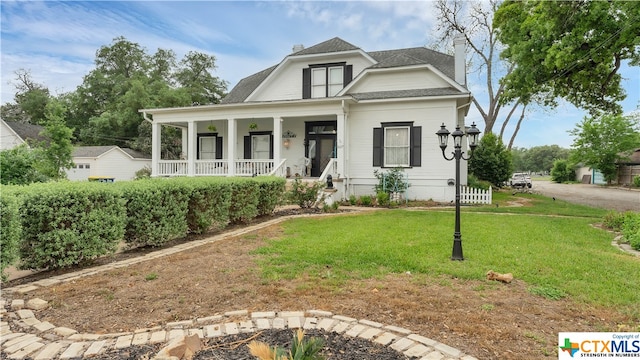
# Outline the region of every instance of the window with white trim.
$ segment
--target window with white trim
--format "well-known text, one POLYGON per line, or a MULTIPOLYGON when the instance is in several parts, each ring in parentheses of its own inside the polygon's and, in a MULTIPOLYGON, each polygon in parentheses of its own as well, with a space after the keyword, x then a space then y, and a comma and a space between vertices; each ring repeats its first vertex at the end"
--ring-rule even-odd
POLYGON ((197 135, 197 159, 201 160, 205 160, 222 159, 223 142, 223 138, 216 133, 201 133, 197 135))
POLYGON ((198 159, 203 160, 216 159, 216 136, 200 136, 198 139, 199 142, 198 147, 198 159))
POLYGON ((404 126, 400 127, 384 127, 384 160, 383 167, 406 167, 410 166, 410 144, 409 140, 410 128, 409 126, 404 126))
POLYGON ((303 69, 303 98, 322 98, 336 96, 352 79, 352 65, 348 65, 344 62, 339 63, 321 64, 315 64, 303 69))
POLYGON ((381 127, 373 129, 373 166, 378 167, 386 167, 390 168, 399 167, 417 167, 421 166, 421 126, 413 126, 413 122, 389 122, 387 123, 381 123, 381 127))

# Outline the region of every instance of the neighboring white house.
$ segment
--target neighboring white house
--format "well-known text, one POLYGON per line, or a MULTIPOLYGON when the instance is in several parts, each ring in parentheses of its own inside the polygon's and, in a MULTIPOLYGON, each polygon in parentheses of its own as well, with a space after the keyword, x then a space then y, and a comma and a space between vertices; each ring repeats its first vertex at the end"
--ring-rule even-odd
POLYGON ((6 122, 0 118, 0 150, 8 150, 26 143, 28 146, 30 141, 44 141, 43 137, 39 135, 44 128, 39 125, 35 125, 17 122, 6 122))
MULTIPOLYGON (((404 168, 409 180, 408 199, 454 200, 455 188, 448 184, 455 176, 455 163, 444 160, 435 134, 443 123, 452 133, 458 125, 465 130, 465 117, 473 99, 466 85, 464 40, 455 41, 455 57, 422 47, 367 52, 339 38, 334 38, 307 48, 298 46, 278 64, 242 79, 219 104, 187 107, 139 110, 152 125, 152 176, 250 176, 255 174, 302 175, 322 180, 330 173, 341 196, 373 194, 376 181, 374 170, 383 171, 397 167, 404 168), (182 160, 161 159, 161 130, 163 126, 182 128, 182 160)), ((466 183, 466 162, 462 161, 462 183, 466 183)), ((447 155, 453 150, 451 139, 447 155)))
POLYGON ((88 146, 78 147, 74 149, 72 155, 74 164, 74 168, 66 169, 68 180, 87 180, 90 176, 114 178, 116 181, 129 180, 134 180, 136 172, 145 167, 151 167, 151 159, 143 154, 128 148, 122 148, 113 145, 111 146, 88 146))

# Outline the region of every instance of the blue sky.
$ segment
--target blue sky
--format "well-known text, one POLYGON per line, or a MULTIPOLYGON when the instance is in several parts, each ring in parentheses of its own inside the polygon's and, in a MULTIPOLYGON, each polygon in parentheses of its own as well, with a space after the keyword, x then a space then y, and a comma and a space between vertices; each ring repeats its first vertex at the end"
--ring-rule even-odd
MULTIPOLYGON (((229 82, 231 88, 242 78, 278 63, 290 52, 294 44, 312 45, 337 36, 367 51, 423 46, 435 43, 435 10, 431 1, 288 1, 284 2, 222 1, 141 1, 133 2, 117 1, 93 2, 71 1, 66 2, 40 1, 15 2, 1 0, 1 104, 12 101, 15 89, 11 84, 16 70, 21 68, 29 70, 34 81, 45 85, 55 94, 72 91, 82 82, 82 77, 93 69, 96 50, 119 36, 141 45, 151 54, 159 48, 174 50, 179 59, 190 50, 216 55, 218 68, 215 75, 229 82)), ((529 112, 516 139, 515 146, 526 147, 555 144, 569 148, 573 140, 568 133, 586 114, 568 104, 562 103, 556 110, 534 109, 529 112)), ((622 105, 626 113, 636 110, 640 104, 640 69, 625 66, 622 71, 628 96, 622 105)), ((469 86, 481 103, 486 103, 482 75, 469 74, 469 86)), ((484 124, 478 112, 472 108, 466 122, 484 124)), ((493 131, 500 131, 500 121, 493 131)), ((512 127, 505 132, 510 136, 512 127)))

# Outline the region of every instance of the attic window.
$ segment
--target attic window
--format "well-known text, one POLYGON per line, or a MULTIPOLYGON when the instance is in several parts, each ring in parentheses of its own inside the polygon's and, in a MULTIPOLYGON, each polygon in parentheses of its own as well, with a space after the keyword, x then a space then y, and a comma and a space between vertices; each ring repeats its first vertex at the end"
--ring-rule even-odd
POLYGON ((336 96, 352 79, 352 66, 345 63, 331 63, 329 64, 323 64, 311 65, 307 68, 303 69, 303 98, 320 98, 336 96))

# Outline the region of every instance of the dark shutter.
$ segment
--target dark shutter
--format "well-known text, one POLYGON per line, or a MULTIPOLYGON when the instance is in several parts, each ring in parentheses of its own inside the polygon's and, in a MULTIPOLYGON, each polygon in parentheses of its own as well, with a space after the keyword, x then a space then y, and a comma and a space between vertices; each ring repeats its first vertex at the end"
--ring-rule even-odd
POLYGON ((302 97, 303 99, 307 99, 311 98, 311 69, 309 68, 305 68, 301 70, 303 70, 302 77, 302 97))
POLYGON ((270 146, 269 159, 273 159, 274 157, 274 137, 272 133, 270 136, 270 146))
POLYGON ((347 65, 344 67, 343 78, 343 87, 347 85, 352 81, 352 77, 353 67, 352 65, 347 65))
POLYGON ((410 166, 421 166, 421 127, 410 127, 411 134, 410 141, 410 166))
POLYGON ((383 128, 373 128, 373 166, 382 167, 383 149, 383 128))
POLYGON ((216 137, 216 159, 223 159, 223 138, 221 137, 216 137))
POLYGON ((244 136, 244 159, 251 159, 251 136, 244 136))

